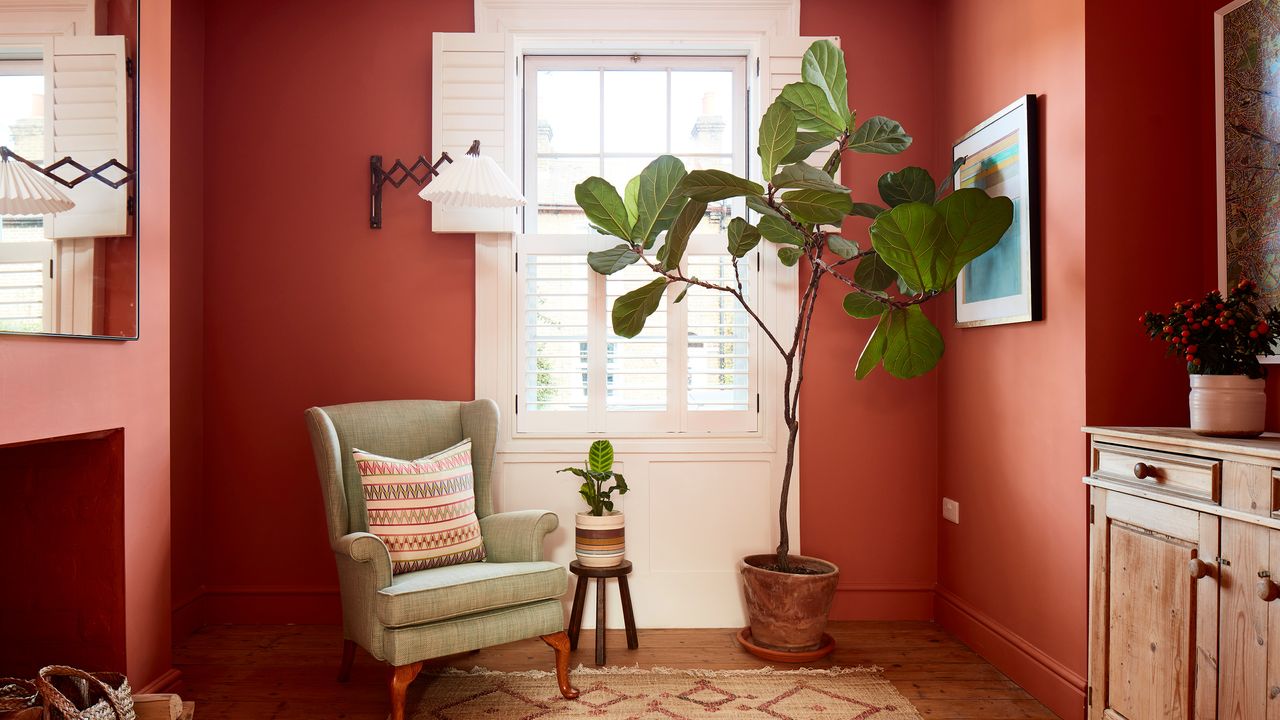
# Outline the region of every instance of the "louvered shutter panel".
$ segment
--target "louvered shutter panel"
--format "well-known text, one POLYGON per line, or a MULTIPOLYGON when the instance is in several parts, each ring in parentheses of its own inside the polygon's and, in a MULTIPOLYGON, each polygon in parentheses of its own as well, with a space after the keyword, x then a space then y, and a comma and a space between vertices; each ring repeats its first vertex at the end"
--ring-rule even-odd
MULTIPOLYGON (((769 38, 767 62, 767 68, 762 68, 762 80, 761 85, 765 100, 760 109, 763 113, 787 84, 803 81, 801 67, 804 53, 813 42, 823 39, 829 39, 839 47, 840 37, 773 36, 769 38)), ((820 168, 834 148, 834 144, 815 152, 807 161, 820 168)))
MULTIPOLYGON (((52 162, 68 156, 91 169, 114 158, 130 167, 127 77, 124 36, 66 36, 54 38, 52 58, 46 58, 46 83, 52 90, 52 120, 46 143, 47 161, 52 162)), ((131 185, 114 188, 90 178, 66 192, 77 205, 69 211, 45 217, 46 238, 60 238, 121 236, 129 233, 128 200, 131 185)), ((78 173, 66 167, 58 173, 71 178, 78 173)))
MULTIPOLYGON (((455 159, 465 154, 473 140, 480 140, 482 154, 491 158, 515 181, 513 151, 515 107, 512 93, 515 64, 506 33, 438 33, 433 33, 433 115, 432 130, 433 158, 446 151, 455 159)), ((432 203, 432 231, 437 232, 514 232, 517 211, 513 208, 441 208, 432 203)))

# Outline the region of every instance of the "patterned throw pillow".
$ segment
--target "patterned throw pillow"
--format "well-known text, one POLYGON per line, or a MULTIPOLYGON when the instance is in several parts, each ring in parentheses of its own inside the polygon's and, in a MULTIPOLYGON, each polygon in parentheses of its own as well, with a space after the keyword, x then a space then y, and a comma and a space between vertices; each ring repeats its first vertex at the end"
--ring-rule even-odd
POLYGON ((353 448, 354 459, 361 478, 370 532, 381 538, 389 549, 393 574, 485 560, 485 552, 475 508, 470 438, 450 448, 416 460, 409 461, 379 456, 353 448))

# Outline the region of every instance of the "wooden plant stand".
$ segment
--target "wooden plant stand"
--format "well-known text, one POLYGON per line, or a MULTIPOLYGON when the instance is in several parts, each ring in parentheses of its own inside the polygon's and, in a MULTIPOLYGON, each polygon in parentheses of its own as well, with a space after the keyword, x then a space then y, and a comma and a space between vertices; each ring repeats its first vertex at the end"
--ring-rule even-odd
POLYGON ((597 603, 595 633, 595 665, 604 665, 606 661, 605 633, 606 623, 606 581, 611 578, 617 578, 622 605, 628 648, 635 649, 639 647, 636 627, 627 576, 632 571, 632 562, 625 560, 617 566, 604 568, 588 567, 575 560, 569 566, 569 571, 578 577, 568 631, 571 649, 577 648, 587 588, 590 579, 595 579, 597 588, 597 603))

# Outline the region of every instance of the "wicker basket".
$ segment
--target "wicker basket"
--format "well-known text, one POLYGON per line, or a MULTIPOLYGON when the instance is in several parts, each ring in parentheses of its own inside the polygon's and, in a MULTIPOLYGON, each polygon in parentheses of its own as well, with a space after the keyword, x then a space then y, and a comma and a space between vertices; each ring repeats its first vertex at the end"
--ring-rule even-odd
POLYGON ((38 706, 40 698, 38 690, 32 681, 15 678, 0 678, 0 712, 10 712, 38 706))
POLYGON ((137 720, 133 705, 132 693, 128 682, 124 675, 117 673, 90 673, 71 667, 53 665, 41 669, 36 683, 47 710, 49 720, 137 720))

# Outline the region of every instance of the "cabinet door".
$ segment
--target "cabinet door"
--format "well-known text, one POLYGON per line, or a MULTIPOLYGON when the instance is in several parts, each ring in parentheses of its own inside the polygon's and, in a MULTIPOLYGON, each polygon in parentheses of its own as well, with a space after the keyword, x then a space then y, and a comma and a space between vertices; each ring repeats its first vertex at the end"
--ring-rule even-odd
POLYGON ((1216 564, 1219 523, 1215 516, 1094 487, 1091 494, 1090 593, 1090 671, 1089 718, 1126 720, 1205 719, 1217 717, 1217 603, 1216 564))

